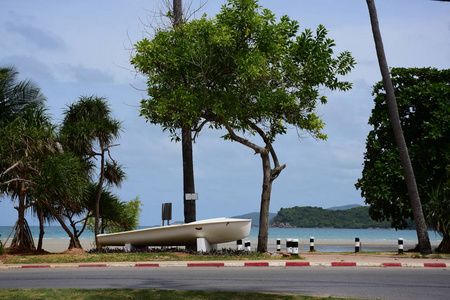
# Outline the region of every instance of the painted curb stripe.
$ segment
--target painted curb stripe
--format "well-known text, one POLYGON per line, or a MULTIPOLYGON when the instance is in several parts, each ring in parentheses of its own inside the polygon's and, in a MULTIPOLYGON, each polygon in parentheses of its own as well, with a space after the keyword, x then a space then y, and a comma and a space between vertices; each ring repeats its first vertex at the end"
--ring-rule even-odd
POLYGON ((424 263, 424 267, 432 267, 445 268, 448 266, 444 263, 424 263))
POLYGON ((224 267, 225 264, 223 263, 189 263, 188 262, 187 267, 224 267))
POLYGON ((267 262, 259 262, 251 263, 253 262, 249 262, 244 264, 245 267, 268 267, 269 265, 269 263, 267 262))
POLYGON ((82 265, 79 265, 79 267, 107 267, 107 265, 105 264, 86 264, 82 265))
POLYGON ((356 262, 333 262, 332 261, 331 266, 336 267, 354 267, 356 266, 356 262))
POLYGON ((382 266, 385 267, 402 267, 402 264, 400 263, 382 263, 382 266))
POLYGON ((48 265, 25 265, 21 266, 21 268, 49 268, 52 266, 48 265))
POLYGON ((135 264, 135 267, 159 267, 159 264, 135 264))
POLYGON ((310 262, 286 262, 286 267, 301 266, 299 267, 304 266, 310 266, 310 262))

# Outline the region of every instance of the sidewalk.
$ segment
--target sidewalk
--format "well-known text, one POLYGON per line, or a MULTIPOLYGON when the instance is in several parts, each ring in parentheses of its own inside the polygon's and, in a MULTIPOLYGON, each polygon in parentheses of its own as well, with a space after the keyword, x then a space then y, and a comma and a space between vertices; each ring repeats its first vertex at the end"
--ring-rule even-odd
POLYGON ((72 268, 95 267, 148 267, 152 268, 165 267, 398 267, 421 268, 446 268, 450 269, 450 259, 444 258, 414 258, 398 256, 384 255, 324 253, 301 253, 302 260, 273 260, 251 261, 238 260, 220 261, 176 261, 122 262, 100 263, 74 263, 36 264, 32 265, 26 264, 0 264, 0 269, 44 268, 72 268))

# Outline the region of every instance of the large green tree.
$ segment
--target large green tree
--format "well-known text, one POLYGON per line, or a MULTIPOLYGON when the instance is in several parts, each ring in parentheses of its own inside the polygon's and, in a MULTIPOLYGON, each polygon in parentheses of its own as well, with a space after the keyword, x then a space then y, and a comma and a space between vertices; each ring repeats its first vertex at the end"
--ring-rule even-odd
POLYGON ((386 100, 390 117, 390 121, 392 126, 401 162, 410 199, 412 210, 416 224, 416 229, 419 243, 418 244, 419 251, 424 254, 431 253, 431 246, 427 230, 426 223, 418 190, 415 175, 412 166, 407 145, 404 138, 398 112, 395 94, 390 76, 379 25, 377 12, 374 0, 366 0, 368 7, 375 46, 380 69, 386 94, 386 100))
MULTIPOLYGON (((391 73, 393 86, 397 100, 399 117, 406 143, 408 147, 415 174, 424 212, 430 222, 434 223, 433 216, 429 214, 436 203, 445 200, 441 197, 432 202, 434 192, 444 187, 448 179, 446 170, 450 163, 450 87, 450 70, 439 70, 431 68, 392 68, 391 73)), ((381 81, 375 85, 373 90, 375 106, 368 123, 374 127, 368 134, 362 176, 356 185, 365 199, 366 203, 370 205, 370 215, 376 220, 390 220, 393 227, 400 229, 405 228, 409 219, 414 219, 409 194, 400 160, 385 98, 385 89, 381 81)), ((450 210, 444 213, 450 220, 450 210)))
POLYGON ((81 96, 78 101, 68 106, 64 114, 65 115, 61 129, 61 133, 64 137, 65 143, 72 152, 83 158, 87 166, 94 167, 96 158, 100 159, 97 189, 94 213, 95 221, 95 235, 99 235, 100 207, 100 202, 103 188, 105 183, 109 183, 119 185, 125 177, 125 173, 122 170, 121 166, 112 158, 110 149, 117 145, 113 143, 119 136, 122 129, 121 122, 112 117, 110 108, 105 98, 93 96, 81 96))
POLYGON ((324 124, 315 112, 318 105, 328 100, 321 94, 324 88, 335 90, 349 90, 351 86, 350 82, 341 81, 340 77, 348 73, 355 63, 349 52, 343 52, 335 57, 333 53, 334 41, 327 37, 327 30, 320 25, 315 32, 307 29, 299 35, 299 23, 284 15, 278 20, 270 10, 262 8, 255 0, 237 0, 228 2, 214 19, 203 18, 188 22, 177 28, 157 31, 152 39, 144 39, 136 44, 132 64, 140 71, 148 76, 148 99, 141 101, 142 113, 150 122, 161 125, 177 137, 177 129, 186 123, 198 131, 206 124, 214 128, 227 130, 224 138, 243 144, 261 156, 263 175, 258 252, 267 251, 268 229, 268 216, 272 183, 285 167, 279 161, 273 146, 276 136, 287 132, 288 126, 296 127, 299 131, 306 131, 315 138, 326 139, 322 131, 324 124))

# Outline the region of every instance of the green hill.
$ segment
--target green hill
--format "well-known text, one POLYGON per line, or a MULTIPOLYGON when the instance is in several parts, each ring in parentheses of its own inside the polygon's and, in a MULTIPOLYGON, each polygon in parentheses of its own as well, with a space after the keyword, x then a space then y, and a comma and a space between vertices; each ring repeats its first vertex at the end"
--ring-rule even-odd
POLYGON ((360 206, 344 210, 339 210, 325 209, 318 207, 300 207, 296 206, 291 208, 281 208, 274 219, 274 222, 270 225, 273 227, 287 227, 320 228, 353 228, 357 229, 374 228, 391 228, 390 222, 377 222, 372 220, 369 215, 369 206, 360 206))

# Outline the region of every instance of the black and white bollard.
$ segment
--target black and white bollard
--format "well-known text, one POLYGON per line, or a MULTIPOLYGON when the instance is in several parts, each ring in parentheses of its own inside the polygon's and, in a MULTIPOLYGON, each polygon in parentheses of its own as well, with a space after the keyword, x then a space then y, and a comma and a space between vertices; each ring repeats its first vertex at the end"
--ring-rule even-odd
POLYGON ((237 250, 243 250, 242 239, 238 240, 237 241, 237 250))
POLYGON ((292 253, 292 239, 288 238, 287 240, 286 238, 286 251, 288 254, 292 253))
POLYGON ((314 252, 315 251, 314 246, 315 248, 314 241, 314 237, 310 237, 310 252, 314 252))
POLYGON ((291 243, 292 243, 292 254, 294 255, 298 255, 299 249, 299 240, 297 239, 293 239, 291 243))
POLYGON ((281 242, 280 238, 277 238, 276 242, 277 248, 277 252, 280 252, 281 250, 281 242))
POLYGON ((249 241, 245 241, 245 251, 250 252, 251 250, 251 242, 249 241))
POLYGON ((403 254, 403 249, 404 251, 403 244, 403 238, 398 238, 398 254, 403 254))
POLYGON ((360 251, 360 240, 357 236, 357 238, 355 238, 355 253, 361 252, 360 251))

